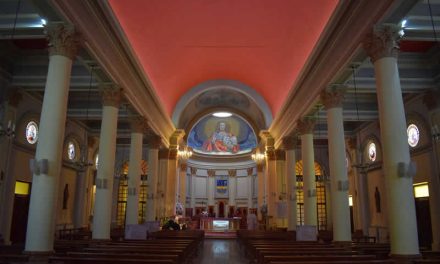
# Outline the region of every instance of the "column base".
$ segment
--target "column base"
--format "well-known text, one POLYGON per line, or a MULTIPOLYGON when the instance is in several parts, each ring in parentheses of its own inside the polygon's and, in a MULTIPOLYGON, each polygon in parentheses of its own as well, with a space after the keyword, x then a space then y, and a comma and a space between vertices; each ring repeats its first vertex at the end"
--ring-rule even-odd
POLYGON ((413 255, 411 255, 392 254, 390 256, 391 260, 392 258, 396 264, 413 264, 415 260, 421 259, 423 257, 419 254, 413 255))

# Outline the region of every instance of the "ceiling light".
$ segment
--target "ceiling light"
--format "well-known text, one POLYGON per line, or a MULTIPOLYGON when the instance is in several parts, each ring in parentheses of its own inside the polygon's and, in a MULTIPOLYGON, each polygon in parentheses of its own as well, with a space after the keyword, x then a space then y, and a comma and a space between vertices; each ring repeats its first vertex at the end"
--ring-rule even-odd
POLYGON ((232 116, 232 114, 228 112, 218 112, 211 114, 216 117, 228 117, 232 116))
POLYGON ((47 21, 45 19, 41 19, 41 25, 44 26, 46 25, 47 21))
POLYGON ((403 21, 402 19, 401 26, 403 28, 405 28, 407 21, 405 18, 403 21))

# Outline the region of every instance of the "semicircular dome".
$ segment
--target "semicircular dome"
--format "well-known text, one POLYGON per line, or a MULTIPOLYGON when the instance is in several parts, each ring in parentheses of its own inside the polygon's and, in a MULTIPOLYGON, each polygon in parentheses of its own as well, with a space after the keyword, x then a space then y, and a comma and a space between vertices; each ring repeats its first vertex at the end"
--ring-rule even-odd
POLYGON ((257 146, 257 138, 253 129, 245 119, 236 114, 226 117, 216 117, 212 113, 199 119, 191 129, 188 135, 187 141, 187 145, 193 149, 197 153, 209 155, 235 155, 249 153, 257 146))

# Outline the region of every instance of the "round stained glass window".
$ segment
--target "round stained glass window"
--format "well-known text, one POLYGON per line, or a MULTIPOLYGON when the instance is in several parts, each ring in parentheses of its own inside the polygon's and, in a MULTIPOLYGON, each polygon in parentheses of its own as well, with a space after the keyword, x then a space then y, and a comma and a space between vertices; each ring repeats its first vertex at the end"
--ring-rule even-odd
POLYGON ((26 129, 26 139, 29 144, 34 144, 37 142, 38 138, 38 125, 33 121, 31 121, 27 124, 26 129))
POLYGON ((414 124, 410 124, 407 129, 408 140, 408 144, 412 147, 416 147, 419 141, 419 131, 418 127, 414 124))
POLYGON ((70 160, 74 160, 76 155, 76 148, 74 143, 70 141, 69 143, 68 141, 67 149, 68 159, 70 160))
POLYGON ((368 156, 371 161, 375 161, 376 159, 377 154, 376 150, 376 146, 375 143, 371 142, 368 146, 368 156))

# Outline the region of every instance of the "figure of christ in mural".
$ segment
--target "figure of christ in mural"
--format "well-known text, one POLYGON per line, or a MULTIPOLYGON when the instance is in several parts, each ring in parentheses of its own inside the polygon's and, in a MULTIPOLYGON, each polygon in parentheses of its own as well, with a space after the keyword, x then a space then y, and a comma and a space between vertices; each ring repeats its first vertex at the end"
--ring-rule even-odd
POLYGON ((229 130, 229 125, 228 127, 226 122, 221 121, 217 123, 216 129, 208 139, 204 142, 203 146, 203 150, 207 152, 228 152, 237 153, 239 150, 239 145, 236 136, 232 134, 229 130))

